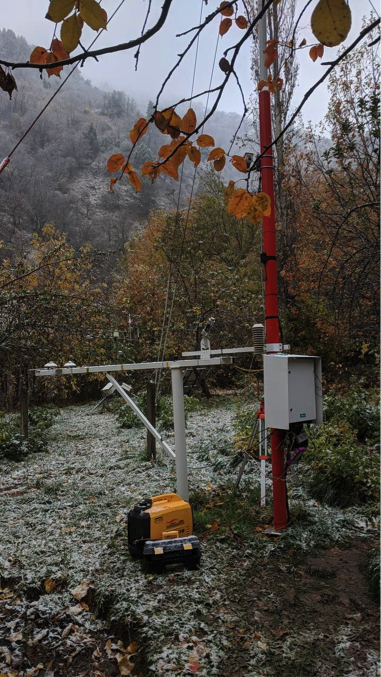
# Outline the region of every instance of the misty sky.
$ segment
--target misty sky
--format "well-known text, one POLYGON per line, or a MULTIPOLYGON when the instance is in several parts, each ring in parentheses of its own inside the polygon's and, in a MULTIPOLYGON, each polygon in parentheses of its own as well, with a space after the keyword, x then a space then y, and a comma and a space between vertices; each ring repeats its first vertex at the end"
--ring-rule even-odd
MULTIPOLYGON (((163 29, 142 47, 138 71, 134 67, 133 50, 100 57, 100 63, 88 59, 81 73, 96 85, 121 90, 134 97, 143 108, 149 98, 153 98, 177 56, 189 42, 189 36, 175 38, 176 34, 199 24, 201 0, 175 0, 163 29)), ((47 0, 14 0, 5 6, 2 13, 3 27, 12 29, 16 34, 24 36, 30 44, 49 46, 54 25, 43 17, 49 4, 47 0)), ((95 47, 102 47, 130 40, 140 34, 146 11, 148 0, 127 0, 111 23, 107 32, 102 34, 95 47)), ((201 33, 194 92, 206 90, 209 84, 218 31, 218 18, 201 33)), ((163 102, 173 102, 185 96, 190 96, 195 54, 194 47, 165 90, 163 102)), ((323 67, 311 61, 306 50, 299 52, 300 66, 299 81, 294 106, 300 101, 304 93, 323 72, 323 67)), ((324 83, 311 98, 304 108, 304 119, 316 123, 320 121, 326 112, 328 94, 324 83)), ((352 27, 345 44, 350 44, 359 33, 363 16, 369 16, 371 9, 369 0, 349 0, 352 11, 352 27)), ((247 99, 254 88, 250 73, 250 47, 247 43, 242 50, 236 68, 247 99)), ((239 29, 233 26, 227 34, 219 40, 216 65, 212 86, 219 84, 223 75, 217 66, 223 51, 238 40, 242 33, 239 29)), ((242 112, 241 97, 232 78, 219 106, 220 110, 242 112)), ((162 0, 152 0, 152 10, 148 25, 153 26, 160 12, 162 0)), ((315 42, 306 21, 301 20, 300 40, 305 36, 308 42, 315 42)), ((219 4, 221 0, 209 0, 207 7, 203 3, 203 15, 209 15, 219 4)), ((95 32, 86 27, 82 37, 83 44, 87 46, 95 36, 95 32)), ((121 0, 104 0, 102 4, 110 15, 121 0)), ((325 49, 324 60, 333 60, 338 49, 325 49)), ((298 7, 303 7, 304 3, 298 0, 298 7)), ((311 16, 308 9, 305 15, 311 16)))

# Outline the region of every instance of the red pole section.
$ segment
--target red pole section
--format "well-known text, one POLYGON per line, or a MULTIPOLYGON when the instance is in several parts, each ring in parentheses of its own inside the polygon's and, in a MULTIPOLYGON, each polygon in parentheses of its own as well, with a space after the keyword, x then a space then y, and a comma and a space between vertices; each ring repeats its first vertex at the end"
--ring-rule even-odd
MULTIPOLYGON (((278 352, 277 346, 280 340, 278 310, 278 295, 276 249, 275 210, 273 169, 273 148, 269 149, 261 159, 262 191, 271 197, 271 215, 263 218, 263 260, 265 272, 265 306, 266 343, 271 345, 265 352, 278 352)), ((287 527, 287 510, 283 444, 284 432, 280 430, 271 429, 271 449, 273 488, 273 498, 274 530, 281 530, 287 527)), ((265 151, 272 143, 270 92, 263 90, 259 94, 259 109, 261 153, 265 151)))

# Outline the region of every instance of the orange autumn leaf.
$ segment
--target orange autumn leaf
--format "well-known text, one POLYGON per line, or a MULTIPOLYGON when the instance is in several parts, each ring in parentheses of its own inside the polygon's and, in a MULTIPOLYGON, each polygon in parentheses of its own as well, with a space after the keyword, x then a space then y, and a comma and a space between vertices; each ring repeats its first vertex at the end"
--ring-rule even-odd
POLYGON ((314 46, 310 48, 309 55, 313 62, 315 62, 317 59, 317 48, 318 47, 314 46))
POLYGON ((232 19, 228 18, 226 18, 222 20, 220 24, 219 31, 220 36, 221 36, 225 35, 228 32, 232 25, 232 19))
POLYGON ((250 194, 244 189, 240 188, 235 191, 233 195, 230 199, 228 203, 228 210, 229 214, 235 216, 239 219, 243 218, 252 204, 252 198, 250 194))
POLYGON ((253 198, 253 203, 256 208, 265 216, 271 216, 271 199, 268 194, 263 192, 258 192, 253 198))
POLYGON ((222 15, 228 17, 232 16, 234 12, 233 7, 234 6, 229 5, 228 7, 229 3, 225 1, 226 2, 221 2, 219 8, 222 15))
POLYGON ((142 176, 147 176, 152 180, 150 181, 154 182, 158 176, 160 172, 160 167, 156 166, 155 167, 156 163, 152 161, 146 161, 141 169, 142 176))
POLYGON ((317 46, 317 56, 320 58, 322 58, 324 53, 324 45, 320 43, 317 46))
POLYGON ((132 130, 130 130, 129 134, 132 144, 136 144, 137 140, 142 138, 144 136, 148 129, 148 123, 146 119, 144 118, 139 118, 139 119, 135 124, 132 130))
POLYGON ((201 160, 201 152, 195 146, 191 145, 190 145, 187 150, 189 159, 194 163, 195 168, 198 166, 201 160))
POLYGON ((246 18, 242 15, 239 15, 235 21, 236 25, 241 29, 246 29, 248 26, 248 22, 246 18))
POLYGON ((185 144, 181 146, 180 146, 171 159, 171 162, 175 169, 177 170, 180 165, 184 161, 186 156, 187 156, 187 148, 185 144))
POLYGON ((223 148, 219 147, 215 148, 210 152, 210 153, 207 159, 207 161, 210 161, 223 158, 225 156, 225 152, 223 148))
POLYGON ((164 115, 164 114, 157 110, 154 114, 154 122, 156 126, 161 132, 165 132, 167 128, 168 124, 168 121, 164 115))
MULTIPOLYGON (((58 66, 54 68, 47 69, 48 76, 49 78, 54 75, 58 77, 60 77, 60 73, 63 69, 63 66, 58 66)), ((58 61, 57 57, 53 54, 54 53, 49 52, 45 60, 45 63, 48 64, 54 63, 58 61)))
POLYGON ((140 191, 142 187, 142 183, 138 175, 135 171, 129 171, 128 174, 128 178, 130 182, 134 189, 138 192, 140 191))
POLYGON ((197 123, 196 115, 193 109, 189 108, 187 112, 184 116, 181 121, 180 130, 185 133, 190 134, 195 130, 197 123))
POLYGON ((245 173, 247 172, 247 166, 245 158, 241 156, 235 155, 234 154, 231 160, 231 161, 234 167, 239 171, 245 173))
POLYGON ((118 179, 114 177, 112 177, 110 181, 110 192, 113 193, 114 193, 113 186, 117 183, 118 179))
POLYGON ((133 169, 132 165, 130 163, 126 163, 122 169, 122 173, 128 173, 132 171, 133 169))
POLYGON ((114 154, 107 160, 107 164, 106 166, 108 171, 112 173, 118 171, 125 163, 125 156, 122 154, 114 154))
POLYGON ((307 43, 307 41, 305 37, 300 43, 299 46, 299 48, 304 47, 307 43))
POLYGON ((159 167, 161 173, 163 173, 177 181, 178 179, 178 173, 174 166, 172 165, 171 161, 168 161, 159 167))
POLYGON ((32 63, 42 64, 46 63, 46 59, 48 55, 48 51, 45 48, 41 47, 36 47, 32 52, 29 58, 29 62, 32 63))
POLYGON ((217 171, 221 171, 224 167, 226 163, 226 159, 225 154, 223 157, 219 158, 214 161, 214 169, 217 171))
POLYGON ((170 144, 165 144, 159 148, 158 155, 161 158, 165 159, 172 153, 173 149, 170 144))
POLYGON ((64 46, 62 42, 56 38, 52 41, 51 48, 51 50, 58 60, 58 61, 65 60, 69 58, 69 55, 64 46))
POLYGON ((271 66, 275 61, 278 57, 278 55, 277 46, 279 41, 277 40, 270 40, 266 42, 267 46, 263 51, 263 52, 266 56, 264 64, 266 68, 270 68, 271 66))
POLYGON ((212 136, 206 134, 202 134, 197 138, 196 142, 199 146, 204 148, 206 147, 215 146, 215 142, 212 136))

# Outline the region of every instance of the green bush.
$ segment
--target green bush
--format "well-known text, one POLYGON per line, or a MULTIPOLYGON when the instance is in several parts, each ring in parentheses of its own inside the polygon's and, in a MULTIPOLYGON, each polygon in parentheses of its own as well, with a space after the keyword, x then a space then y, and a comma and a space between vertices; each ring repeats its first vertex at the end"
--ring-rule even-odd
POLYGON ((6 418, 5 416, 0 416, 0 458, 4 458, 15 461, 20 461, 27 457, 29 454, 41 452, 46 450, 46 442, 40 430, 31 434, 27 440, 22 437, 19 431, 20 425, 20 421, 19 417, 6 418))
POLYGON ((324 424, 319 428, 311 428, 309 435, 309 445, 305 453, 304 458, 308 468, 308 486, 310 494, 315 498, 331 505, 336 505, 343 508, 349 506, 376 502, 378 498, 379 474, 379 452, 377 446, 366 446, 359 443, 356 430, 352 429, 348 421, 339 417, 324 424))
MULTIPOLYGON (((169 430, 173 429, 173 418, 172 401, 171 397, 162 395, 158 399, 156 403, 156 412, 157 426, 162 430, 169 430)), ((136 427, 143 427, 142 423, 127 403, 120 408, 117 414, 118 420, 121 427, 128 429, 136 427)), ((185 416, 187 421, 189 413, 195 410, 199 403, 197 398, 184 395, 184 400, 185 416)), ((147 408, 146 404, 147 400, 146 391, 142 391, 132 398, 144 415, 147 415, 147 408)))
POLYGON ((29 411, 28 418, 30 425, 41 431, 45 430, 52 426, 56 417, 60 414, 60 410, 56 407, 52 405, 47 405, 42 407, 32 407, 29 411))
POLYGON ((379 412, 378 399, 376 393, 372 390, 365 389, 364 383, 360 380, 355 385, 352 380, 353 390, 345 397, 339 396, 334 392, 329 392, 324 398, 324 414, 326 422, 338 422, 341 420, 347 421, 356 433, 359 441, 364 442, 367 440, 372 444, 379 442, 379 412))

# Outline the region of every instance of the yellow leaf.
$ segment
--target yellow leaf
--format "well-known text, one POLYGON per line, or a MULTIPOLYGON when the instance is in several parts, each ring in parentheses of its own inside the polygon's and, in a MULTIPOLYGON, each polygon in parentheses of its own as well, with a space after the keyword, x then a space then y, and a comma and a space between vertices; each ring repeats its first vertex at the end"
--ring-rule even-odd
POLYGON ((73 9, 75 4, 76 4, 76 0, 51 0, 50 5, 49 3, 48 13, 46 14, 46 18, 56 23, 61 22, 64 18, 68 16, 73 9))
POLYGON ((248 22, 246 18, 242 15, 239 15, 235 21, 236 25, 241 29, 246 29, 248 26, 248 22))
POLYGON ((82 28, 79 20, 77 15, 74 14, 62 22, 60 34, 63 46, 67 52, 71 53, 78 45, 81 36, 82 28))
POLYGON ((253 203, 256 208, 261 212, 262 212, 264 216, 271 216, 271 199, 269 195, 263 192, 258 192, 253 198, 253 203))
POLYGON ((144 118, 140 118, 135 124, 133 128, 129 133, 131 141, 134 144, 145 135, 148 130, 148 123, 146 119, 144 118))
POLYGON ((217 160, 222 158, 225 156, 225 152, 223 148, 217 147, 218 148, 214 148, 209 154, 209 155, 207 159, 208 161, 217 160))
POLYGON ((44 585, 46 593, 49 593, 57 587, 57 584, 53 579, 49 578, 45 580, 44 585))
POLYGON ((181 121, 180 130, 185 133, 189 134, 193 132, 196 127, 197 123, 196 115, 193 109, 189 108, 187 112, 184 116, 181 121))
POLYGON ((189 159, 194 163, 195 168, 198 166, 201 160, 201 154, 199 150, 195 146, 191 145, 190 145, 187 150, 189 159))
POLYGON ((199 146, 202 147, 207 147, 214 146, 215 142, 212 136, 205 134, 203 134, 198 137, 196 141, 199 146))
POLYGON ((46 59, 48 55, 48 51, 45 48, 41 47, 36 47, 32 52, 30 55, 29 60, 30 63, 38 63, 42 64, 46 63, 46 59))
POLYGON ((91 28, 96 31, 100 29, 105 29, 107 24, 107 14, 103 8, 99 4, 96 0, 80 0, 79 4, 81 15, 85 23, 91 28))
POLYGON ((81 584, 71 591, 71 593, 76 600, 81 601, 87 594, 89 589, 89 585, 87 583, 83 582, 81 584))
POLYGON ((126 652, 130 654, 136 654, 136 653, 138 650, 138 643, 135 641, 134 641, 127 647, 126 652))
POLYGON ((128 178, 130 182, 134 189, 138 192, 140 191, 142 187, 142 183, 137 173, 131 170, 128 174, 128 178))
POLYGON ((231 180, 230 180, 228 185, 226 189, 225 190, 224 195, 225 203, 228 203, 235 191, 235 182, 231 180))
POLYGON ((351 11, 349 6, 345 0, 319 0, 312 14, 311 23, 312 32, 319 42, 326 46, 331 47, 337 46, 343 42, 347 36, 351 27, 351 11))
POLYGON ((106 166, 108 171, 112 173, 118 171, 125 163, 125 158, 123 154, 115 154, 110 157, 107 161, 107 165, 106 166))
POLYGON ((247 172, 247 166, 245 158, 241 156, 235 155, 234 154, 231 160, 231 161, 234 167, 239 171, 245 173, 247 172))
POLYGON ((215 160, 214 163, 214 168, 216 171, 220 171, 224 168, 226 161, 226 157, 224 156, 220 158, 215 160))
POLYGON ((244 217, 250 207, 252 202, 252 198, 248 192, 241 188, 235 191, 233 195, 230 199, 228 205, 228 213, 235 216, 239 219, 244 217))
POLYGON ((76 13, 71 16, 62 23, 61 30, 61 37, 62 43, 65 48, 69 53, 74 51, 74 50, 78 45, 81 35, 82 31, 81 24, 76 13))
POLYGON ((222 20, 220 24, 219 31, 220 36, 222 36, 228 32, 232 25, 232 19, 228 18, 226 18, 222 20))
MULTIPOLYGON (((259 225, 262 221, 264 214, 260 210, 256 208, 256 207, 253 200, 252 203, 247 211, 245 216, 249 221, 255 225, 259 225)), ((259 527, 259 530, 262 531, 262 527, 259 527)))
POLYGON ((120 675, 124 675, 123 676, 131 674, 134 667, 134 666, 133 662, 132 664, 128 655, 126 655, 122 656, 123 655, 119 654, 117 656, 120 675), (121 656, 119 660, 118 656, 121 656))

